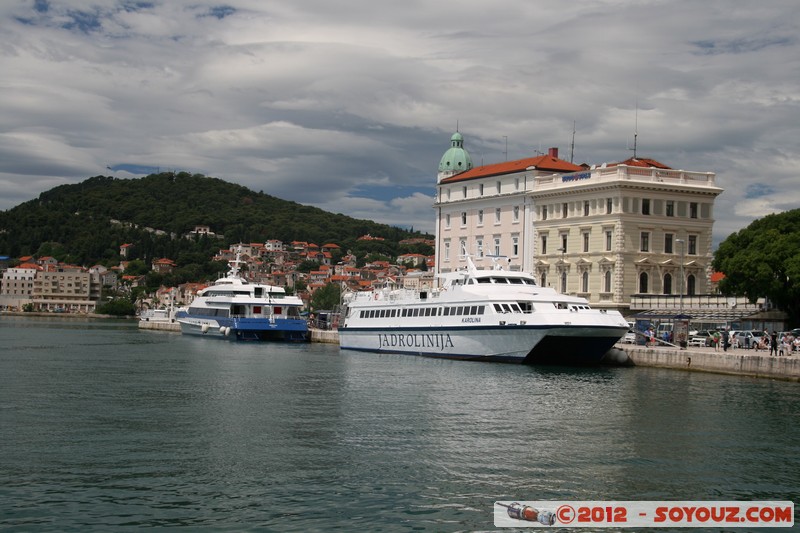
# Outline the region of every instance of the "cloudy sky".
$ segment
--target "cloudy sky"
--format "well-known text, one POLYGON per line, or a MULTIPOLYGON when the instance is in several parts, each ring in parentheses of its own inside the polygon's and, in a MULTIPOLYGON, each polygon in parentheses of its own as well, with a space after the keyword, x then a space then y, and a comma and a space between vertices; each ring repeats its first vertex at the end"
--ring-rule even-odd
POLYGON ((4 0, 0 5, 0 209, 8 209, 53 187, 101 174, 132 179, 160 169, 203 173, 273 195, 361 218, 433 231, 432 203, 438 162, 457 126, 476 165, 534 156, 554 145, 567 160, 575 124, 574 162, 596 164, 628 159, 638 121, 638 154, 679 169, 714 172, 724 192, 716 202, 715 242, 764 214, 800 207, 800 4, 795 0, 748 1, 642 0, 486 0, 381 2, 356 0, 186 0, 4 0))

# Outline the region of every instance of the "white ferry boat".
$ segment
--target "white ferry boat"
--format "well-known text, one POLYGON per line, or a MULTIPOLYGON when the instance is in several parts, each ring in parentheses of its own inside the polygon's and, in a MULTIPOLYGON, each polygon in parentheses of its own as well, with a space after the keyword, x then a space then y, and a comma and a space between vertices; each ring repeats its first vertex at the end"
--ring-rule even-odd
POLYGON ((295 296, 287 295, 284 289, 276 286, 250 283, 239 275, 240 267, 240 252, 237 252, 236 259, 229 261, 230 267, 228 274, 201 291, 188 307, 179 309, 175 314, 183 334, 199 335, 237 340, 258 340, 303 341, 307 340, 308 327, 306 321, 300 314, 303 303, 301 299, 295 296))
POLYGON ((459 359, 523 363, 545 362, 571 364, 597 363, 629 329, 629 325, 619 312, 592 309, 584 298, 560 294, 551 288, 538 286, 530 273, 503 270, 497 263, 492 270, 479 270, 467 256, 467 269, 439 275, 440 287, 428 290, 381 290, 347 293, 343 299, 342 322, 339 327, 340 347, 345 349, 459 359))

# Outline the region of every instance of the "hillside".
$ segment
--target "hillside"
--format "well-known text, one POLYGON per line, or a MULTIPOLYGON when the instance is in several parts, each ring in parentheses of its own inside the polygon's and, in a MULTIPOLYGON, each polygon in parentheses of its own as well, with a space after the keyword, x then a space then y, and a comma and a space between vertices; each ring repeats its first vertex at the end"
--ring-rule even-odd
POLYGON ((78 184, 60 186, 43 193, 37 198, 0 213, 0 254, 15 257, 32 254, 52 255, 61 260, 83 265, 118 260, 119 245, 128 242, 136 243, 139 257, 146 260, 156 257, 176 258, 182 253, 213 253, 222 246, 237 242, 262 242, 274 238, 288 243, 295 240, 323 244, 334 241, 345 249, 362 245, 355 240, 366 233, 386 239, 372 244, 374 251, 390 254, 397 253, 397 241, 422 234, 365 220, 359 220, 278 198, 218 179, 183 172, 154 174, 138 179, 124 179, 102 176, 92 177, 78 184), (224 235, 224 240, 201 238, 194 242, 187 239, 169 237, 170 233, 181 236, 197 225, 207 225, 216 233, 224 235), (157 235, 143 228, 163 230, 168 235, 157 235), (129 224, 112 224, 110 220, 118 220, 129 224))

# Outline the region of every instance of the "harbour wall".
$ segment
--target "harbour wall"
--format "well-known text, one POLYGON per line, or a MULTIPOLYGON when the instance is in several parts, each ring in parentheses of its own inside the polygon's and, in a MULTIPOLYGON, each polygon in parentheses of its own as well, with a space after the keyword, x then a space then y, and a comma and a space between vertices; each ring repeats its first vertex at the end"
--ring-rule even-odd
POLYGON ((180 324, 176 322, 168 322, 150 321, 140 320, 138 325, 139 329, 155 330, 162 331, 179 332, 181 331, 180 324))
POLYGON ((755 353, 749 350, 727 351, 729 352, 697 349, 682 350, 677 348, 658 347, 654 348, 638 346, 618 345, 628 356, 630 363, 635 366, 667 368, 688 371, 699 371, 800 382, 800 356, 769 356, 767 352, 755 353))

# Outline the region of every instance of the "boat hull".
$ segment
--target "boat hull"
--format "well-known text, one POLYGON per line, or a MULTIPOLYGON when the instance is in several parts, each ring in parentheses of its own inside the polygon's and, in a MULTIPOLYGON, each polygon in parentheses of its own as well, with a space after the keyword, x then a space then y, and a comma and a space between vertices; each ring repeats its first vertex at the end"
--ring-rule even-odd
POLYGON ((383 353, 393 353, 441 358, 514 363, 593 364, 601 362, 603 357, 624 334, 628 328, 613 326, 569 326, 502 325, 498 326, 450 327, 410 327, 386 329, 368 328, 339 328, 340 348, 383 353))
POLYGON ((299 319, 267 319, 245 318, 240 319, 195 317, 189 315, 178 319, 183 334, 211 337, 230 340, 277 341, 302 342, 308 339, 307 321, 299 319))

